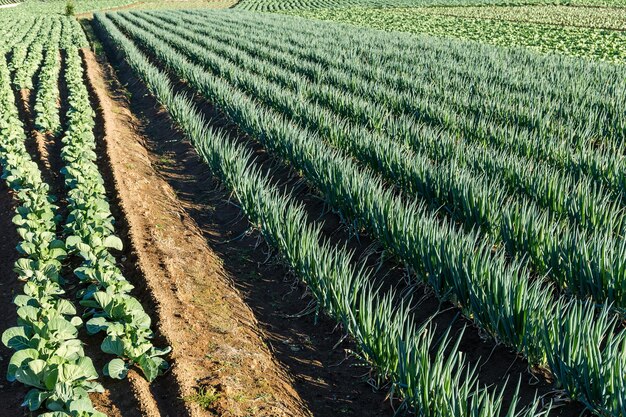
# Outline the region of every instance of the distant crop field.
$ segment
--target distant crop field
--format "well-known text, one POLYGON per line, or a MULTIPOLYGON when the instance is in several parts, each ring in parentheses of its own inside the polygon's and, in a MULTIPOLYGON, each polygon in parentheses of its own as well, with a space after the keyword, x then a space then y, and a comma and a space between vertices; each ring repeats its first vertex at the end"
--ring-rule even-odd
POLYGON ((290 11, 284 12, 304 17, 346 23, 389 31, 397 31, 435 35, 483 42, 503 46, 522 46, 546 53, 555 53, 621 63, 626 61, 626 37, 623 30, 626 23, 624 10, 620 9, 545 6, 511 7, 488 7, 450 8, 390 8, 382 9, 338 8, 334 9, 290 11))
MULTIPOLYGON (((451 6, 458 5, 479 5, 502 4, 512 4, 506 0, 285 0, 241 0, 236 4, 235 8, 247 10, 258 11, 301 10, 313 9, 356 8, 363 7, 382 8, 405 7, 438 6, 443 5, 451 6)), ((528 0, 531 4, 536 1, 539 2, 542 0, 528 0)))
MULTIPOLYGON (((0 9, 0 15, 4 14, 8 16, 8 14, 21 13, 24 15, 48 15, 52 14, 61 15, 65 13, 68 2, 63 0, 24 0, 20 2, 19 11, 17 9, 9 11, 0 9)), ((79 14, 99 10, 115 8, 124 6, 138 2, 134 0, 77 0, 69 3, 73 5, 74 14, 79 14)))
POLYGON ((503 6, 491 7, 487 6, 481 7, 466 6, 462 7, 424 7, 419 9, 419 14, 457 17, 473 19, 482 19, 526 23, 531 23, 569 27, 577 27, 626 31, 626 8, 583 7, 569 6, 548 6, 534 5, 532 6, 519 6, 509 7, 503 6))
MULTIPOLYGON (((18 2, 14 2, 11 0, 0 0, 0 6, 19 4, 20 13, 24 15, 62 15, 66 13, 66 8, 69 3, 73 6, 73 13, 80 16, 101 10, 114 10, 127 8, 138 9, 148 9, 152 10, 161 9, 180 9, 205 8, 209 9, 218 8, 229 8, 235 4, 237 0, 75 0, 71 1, 61 0, 22 0, 18 2)), ((9 10, 0 9, 0 15, 9 10)), ((10 15, 15 16, 17 11, 13 10, 10 15)))

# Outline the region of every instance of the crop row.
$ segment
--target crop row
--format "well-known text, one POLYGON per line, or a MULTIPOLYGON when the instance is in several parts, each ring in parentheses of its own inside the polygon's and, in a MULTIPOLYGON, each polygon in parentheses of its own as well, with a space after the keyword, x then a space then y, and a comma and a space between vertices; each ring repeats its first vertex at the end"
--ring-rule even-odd
MULTIPOLYGON (((435 342, 431 326, 427 323, 421 326, 414 326, 406 299, 400 299, 392 292, 382 293, 372 282, 368 270, 352 267, 352 255, 343 248, 334 246, 321 236, 319 226, 310 224, 302 207, 292 201, 291 197, 280 193, 254 164, 252 154, 206 125, 203 118, 185 96, 175 94, 167 76, 149 62, 133 43, 120 32, 107 17, 96 13, 95 18, 99 29, 108 40, 124 53, 125 59, 144 81, 188 137, 214 173, 235 195, 249 219, 261 232, 267 241, 276 248, 298 276, 308 285, 318 302, 318 307, 343 324, 345 330, 355 338, 362 354, 381 374, 394 382, 394 390, 404 398, 407 404, 425 416, 498 416, 503 409, 501 394, 491 393, 478 385, 475 368, 468 366, 446 333, 441 342, 435 342)), ((518 411, 515 398, 507 415, 533 416, 541 414, 536 403, 531 409, 518 411)))
POLYGON ((120 379, 125 377, 129 368, 133 364, 139 366, 148 381, 152 381, 167 368, 167 364, 161 357, 169 352, 170 348, 160 349, 152 345, 151 320, 137 299, 130 295, 133 286, 127 281, 118 267, 116 259, 109 253, 110 249, 122 250, 122 240, 114 234, 114 222, 107 199, 104 181, 97 166, 96 144, 93 130, 95 126, 95 114, 90 104, 88 91, 83 80, 82 62, 76 47, 67 50, 65 79, 69 93, 68 127, 62 140, 64 145, 61 154, 65 166, 62 170, 68 191, 67 196, 69 212, 65 226, 68 253, 80 257, 83 263, 73 272, 86 287, 78 294, 81 305, 87 308, 86 316, 93 317, 85 324, 90 335, 100 332, 107 334, 100 347, 104 352, 118 356, 106 365, 104 371, 105 375, 120 379))
MULTIPOLYGON (((17 37, 13 39, 9 38, 10 39, 4 49, 7 50, 11 49, 12 54, 11 61, 9 64, 9 70, 15 74, 27 72, 21 69, 26 65, 26 59, 28 55, 29 49, 32 44, 37 44, 37 38, 39 33, 44 30, 43 19, 37 19, 28 31, 23 31, 23 38, 17 37)), ((19 88, 21 83, 15 83, 15 75, 13 84, 19 88)), ((29 80, 23 80, 23 82, 27 82, 29 80)), ((29 61, 34 62, 34 59, 29 61)), ((42 39, 44 34, 42 33, 42 39)))
POLYGON ((38 166, 31 158, 25 147, 26 136, 16 108, 10 81, 10 75, 4 55, 0 53, 0 161, 3 167, 3 178, 14 192, 20 205, 13 220, 22 239, 17 248, 22 257, 16 262, 15 269, 19 279, 24 282, 23 292, 14 298, 18 311, 18 326, 7 329, 2 336, 2 343, 15 351, 9 362, 7 377, 10 381, 18 381, 31 388, 23 403, 33 412, 43 405, 52 412, 42 414, 42 417, 55 417, 77 415, 96 417, 105 416, 93 408, 87 392, 102 391, 102 386, 95 381, 98 375, 90 359, 85 356, 82 343, 77 337, 82 322, 73 304, 63 297, 63 279, 60 273, 63 260, 66 256, 65 243, 55 237, 59 221, 48 185, 43 181, 38 166))
POLYGON ((48 37, 53 29, 62 23, 54 19, 51 26, 44 23, 40 27, 39 32, 36 32, 34 38, 29 45, 20 44, 21 50, 23 50, 24 60, 19 60, 20 57, 14 57, 11 62, 16 65, 14 66, 13 83, 15 88, 20 90, 25 89, 33 89, 33 79, 43 60, 44 45, 48 42, 48 37))
POLYGON ((36 99, 34 108, 35 116, 35 125, 37 129, 44 133, 59 134, 61 127, 58 104, 59 96, 59 86, 58 82, 60 70, 60 56, 59 52, 61 39, 61 34, 63 26, 61 22, 55 22, 48 37, 47 43, 44 48, 45 52, 45 57, 39 72, 39 81, 36 94, 36 99))
POLYGON ((152 381, 169 366, 162 357, 170 348, 160 349, 152 345, 151 320, 137 299, 130 295, 133 286, 126 280, 110 250, 122 250, 122 241, 116 236, 103 178, 96 163, 95 117, 85 80, 79 48, 87 43, 79 23, 74 19, 62 17, 23 17, 0 29, 8 41, 1 46, 2 95, 2 123, 0 131, 5 177, 22 203, 14 220, 24 241, 17 247, 24 256, 15 267, 19 277, 27 282, 24 294, 15 298, 18 309, 18 326, 7 330, 3 336, 3 343, 16 351, 10 363, 8 377, 33 388, 28 394, 24 403, 32 411, 44 407, 51 411, 43 416, 105 416, 93 409, 87 393, 104 389, 96 380, 98 374, 89 358, 85 356, 78 332, 86 318, 85 328, 88 334, 104 333, 101 350, 116 356, 104 366, 104 373, 113 378, 123 378, 133 364, 141 369, 147 380, 152 381), (66 184, 67 218, 59 215, 37 165, 26 151, 27 138, 18 114, 12 87, 16 89, 31 89, 35 95, 35 127, 62 142, 61 158, 65 166, 60 169, 66 184), (74 271, 79 283, 76 295, 81 306, 82 318, 73 304, 64 297, 64 268, 81 260, 74 271), (65 62, 64 83, 67 87, 67 115, 62 125, 59 115, 61 56, 65 62), (5 61, 5 56, 11 57, 11 64, 5 61), (37 73, 37 85, 32 84, 37 73))
POLYGON ((574 398, 578 398, 596 412, 611 415, 620 415, 625 391, 618 372, 624 366, 621 352, 626 342, 623 332, 614 332, 617 321, 607 309, 597 312, 594 303, 557 301, 552 298, 553 289, 546 281, 531 277, 524 264, 507 258, 501 249, 494 250, 492 242, 482 239, 476 233, 463 231, 449 221, 440 219, 424 206, 394 195, 376 175, 341 154, 330 149, 315 132, 297 127, 289 119, 239 90, 225 80, 214 76, 158 37, 133 23, 122 13, 109 16, 124 32, 182 79, 216 105, 247 134, 260 142, 273 154, 288 162, 301 172, 310 184, 319 190, 329 204, 370 232, 389 250, 432 286, 441 297, 453 299, 474 321, 499 341, 526 355, 532 363, 548 365, 559 383, 574 398), (601 391, 592 391, 598 381, 604 381, 601 391))
MULTIPOLYGON (((470 148, 449 140, 447 154, 438 149, 439 154, 426 156, 395 144, 392 136, 372 134, 360 126, 351 124, 342 117, 320 108, 317 93, 321 90, 330 95, 329 89, 316 86, 277 66, 269 66, 232 47, 239 41, 228 38, 227 42, 211 41, 208 29, 202 31, 200 21, 185 20, 193 24, 194 30, 176 28, 174 19, 163 14, 157 19, 143 14, 139 18, 129 17, 133 23, 156 34, 197 62, 296 122, 318 132, 334 146, 349 151, 353 156, 398 185, 410 195, 419 194, 436 208, 444 207, 470 227, 478 226, 491 232, 509 247, 510 251, 521 256, 529 256, 541 274, 550 270, 551 276, 562 286, 583 297, 592 296, 598 303, 616 303, 619 307, 626 306, 625 248, 613 234, 600 232, 588 236, 578 230, 576 222, 586 225, 591 230, 609 226, 620 234, 623 227, 622 207, 608 196, 599 199, 596 186, 578 182, 553 170, 544 170, 534 165, 532 171, 524 160, 514 163, 509 155, 481 151, 470 163, 476 170, 469 172, 456 162, 472 153, 470 148), (574 221, 574 225, 556 219, 547 209, 559 212, 559 208, 574 221), (534 197, 545 209, 538 208, 536 202, 516 195, 521 192, 534 197), (267 78, 289 78, 290 82, 275 84, 267 78), (603 264, 596 261, 598 253, 605 253, 603 264), (506 185, 500 180, 503 176, 508 179, 506 185), (428 157, 440 157, 433 162, 428 157), (566 188, 572 183, 573 191, 566 188), (290 87, 298 91, 291 94, 290 87)), ((443 141, 442 134, 426 137, 424 130, 410 140, 415 143, 429 141, 434 151, 443 141)), ((331 102, 347 104, 335 111, 351 106, 359 99, 332 98, 331 102)))

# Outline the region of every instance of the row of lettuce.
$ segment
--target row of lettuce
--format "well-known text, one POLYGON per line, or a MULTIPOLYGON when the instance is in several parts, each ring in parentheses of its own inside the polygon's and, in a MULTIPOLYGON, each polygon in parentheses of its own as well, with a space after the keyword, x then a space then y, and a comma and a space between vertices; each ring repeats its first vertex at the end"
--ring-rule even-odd
MULTIPOLYGON (((624 306, 623 169, 624 120, 618 104, 624 101, 619 70, 610 67, 462 44, 447 41, 393 36, 275 16, 230 12, 127 12, 95 16, 103 37, 113 42, 197 147, 217 174, 236 194, 249 217, 315 293, 321 306, 354 336, 367 359, 419 415, 498 415, 501 397, 481 389, 454 347, 446 367, 440 350, 431 365, 422 351, 434 352, 439 346, 413 328, 405 300, 375 290, 366 271, 326 268, 325 256, 349 266, 349 255, 327 243, 313 226, 312 232, 290 236, 309 224, 298 206, 258 177, 245 152, 232 150, 233 144, 209 129, 187 100, 173 94, 169 78, 182 80, 214 104, 245 133, 296 170, 348 221, 371 234, 444 300, 450 300, 497 342, 515 349, 532 364, 549 369, 560 388, 599 415, 623 416, 626 393, 624 381, 626 338, 620 323, 624 306), (469 384, 454 376, 448 367, 468 371, 469 384), (152 59, 167 69, 167 75, 151 64, 152 59)), ((542 414, 536 405, 523 413, 542 414)))
POLYGON ((2 342, 14 351, 7 375, 10 381, 16 380, 31 388, 23 403, 32 411, 45 408, 44 416, 105 416, 94 408, 88 393, 104 391, 91 359, 85 355, 84 340, 85 336, 103 332, 100 350, 115 357, 106 363, 103 373, 113 378, 124 378, 130 367, 135 365, 150 382, 168 367, 162 358, 170 349, 157 349, 152 343, 151 321, 138 300, 129 294, 133 287, 123 275, 111 250, 122 250, 122 241, 115 235, 114 222, 107 198, 103 179, 96 164, 95 114, 91 105, 79 49, 86 44, 84 33, 75 19, 56 17, 22 17, 0 29, 10 39, 0 50, 2 87, 0 148, 3 176, 20 205, 13 220, 22 239, 17 249, 21 257, 14 266, 19 278, 25 283, 23 292, 14 299, 18 312, 18 324, 2 333, 2 342), (50 140, 62 142, 61 157, 64 165, 56 175, 63 175, 65 188, 53 192, 64 194, 66 202, 59 206, 37 163, 27 151, 27 143, 34 138, 26 133, 16 103, 16 94, 28 89, 36 96, 32 125, 50 140), (61 118, 59 110, 61 100, 65 100, 66 114, 61 118), (66 85, 67 95, 61 98, 59 84, 66 85), (68 278, 70 265, 76 265, 73 278, 68 278), (39 73, 37 86, 32 85, 35 72, 39 73), (68 295, 68 284, 79 286, 68 295), (73 294, 78 301, 79 308, 69 299, 73 294))

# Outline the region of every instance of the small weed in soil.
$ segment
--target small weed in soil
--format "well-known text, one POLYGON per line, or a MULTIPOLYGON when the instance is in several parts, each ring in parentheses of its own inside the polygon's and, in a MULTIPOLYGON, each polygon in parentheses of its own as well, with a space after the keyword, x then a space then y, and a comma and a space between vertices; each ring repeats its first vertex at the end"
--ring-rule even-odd
POLYGON ((184 402, 193 402, 197 404, 202 408, 206 410, 210 410, 220 397, 220 394, 216 392, 215 388, 209 387, 200 387, 196 393, 196 394, 184 397, 184 402))

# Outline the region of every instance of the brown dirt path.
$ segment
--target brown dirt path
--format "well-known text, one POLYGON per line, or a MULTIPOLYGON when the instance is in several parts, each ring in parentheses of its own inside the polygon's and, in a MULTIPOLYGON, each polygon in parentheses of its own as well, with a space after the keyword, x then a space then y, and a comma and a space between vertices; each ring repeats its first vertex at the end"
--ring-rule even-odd
POLYGON ((310 414, 294 389, 290 378, 275 360, 258 332, 256 319, 237 291, 230 286, 220 260, 211 250, 194 223, 182 208, 170 186, 155 172, 148 154, 136 129, 137 121, 129 109, 121 105, 104 71, 111 71, 106 65, 101 65, 91 51, 84 50, 84 59, 89 81, 99 102, 97 111, 104 119, 104 150, 119 199, 118 203, 124 215, 137 263, 146 281, 144 290, 151 299, 155 312, 157 330, 173 348, 171 373, 150 387, 151 395, 163 410, 162 404, 183 398, 186 410, 178 410, 192 416, 203 416, 215 413, 224 416, 306 416, 310 414), (201 401, 209 412, 199 406, 201 401), (198 397, 198 387, 204 395, 198 397))

